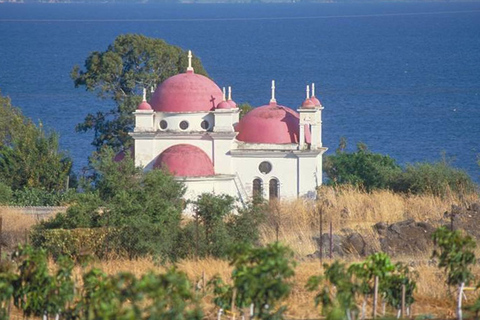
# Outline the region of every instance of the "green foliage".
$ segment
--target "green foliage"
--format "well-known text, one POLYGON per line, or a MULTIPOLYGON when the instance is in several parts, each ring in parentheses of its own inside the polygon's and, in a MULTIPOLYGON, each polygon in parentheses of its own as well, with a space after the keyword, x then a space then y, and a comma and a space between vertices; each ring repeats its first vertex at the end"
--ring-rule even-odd
POLYGON ((405 305, 408 306, 412 305, 415 301, 413 294, 416 289, 416 283, 415 279, 419 275, 415 272, 411 272, 407 266, 399 262, 400 263, 395 264, 395 270, 389 277, 385 278, 381 285, 381 288, 384 295, 384 298, 388 305, 396 309, 400 309, 402 301, 402 286, 405 286, 405 305))
POLYGON ((253 109, 253 107, 248 103, 243 103, 236 106, 240 109, 240 119, 244 117, 247 113, 253 109))
POLYGON ((438 267, 444 269, 447 275, 447 284, 451 286, 458 285, 462 283, 468 284, 473 279, 473 275, 471 271, 472 266, 476 263, 475 254, 476 242, 471 236, 462 234, 459 230, 451 231, 444 226, 439 228, 432 234, 432 238, 436 247, 433 251, 432 258, 439 258, 438 267))
POLYGON ((137 279, 132 273, 120 273, 116 275, 108 275, 99 269, 93 268, 83 274, 83 282, 75 284, 72 278, 73 261, 65 257, 59 257, 55 270, 49 270, 48 260, 45 250, 35 250, 28 246, 19 248, 13 255, 18 267, 16 271, 9 265, 8 269, 5 264, 0 264, 0 319, 8 319, 8 305, 12 298, 16 307, 21 309, 25 318, 32 316, 49 318, 54 315, 58 318, 73 320, 122 319, 126 320, 143 319, 160 319, 197 320, 204 319, 196 296, 188 279, 184 273, 171 269, 163 274, 155 274, 150 272, 137 279))
POLYGON ((229 236, 225 222, 226 216, 231 214, 234 207, 234 198, 225 194, 217 195, 205 193, 200 195, 195 203, 195 210, 198 217, 203 226, 207 254, 214 256, 224 256, 226 253, 226 249, 230 242, 229 236))
POLYGON ((13 193, 10 187, 7 185, 1 182, 0 183, 0 205, 6 205, 11 203, 13 197, 13 193))
POLYGON ((286 308, 284 306, 277 308, 277 304, 289 294, 291 285, 288 281, 294 274, 295 262, 292 260, 293 254, 290 249, 278 243, 274 243, 262 248, 257 248, 249 246, 238 246, 233 250, 231 263, 234 268, 232 274, 233 286, 226 284, 217 277, 211 283, 214 287, 214 291, 216 295, 215 302, 217 305, 228 310, 230 307, 235 290, 236 304, 237 308, 244 308, 252 304, 254 305, 254 317, 260 319, 283 319, 283 314, 286 308))
POLYGON ((329 179, 329 183, 333 185, 348 184, 364 188, 368 191, 376 189, 384 189, 389 187, 392 181, 401 171, 400 166, 396 164, 395 160, 387 156, 373 153, 367 150, 365 144, 358 144, 358 151, 351 153, 343 152, 344 148, 340 148, 335 155, 325 157, 324 169, 329 179))
POLYGON ((44 189, 34 188, 25 188, 23 189, 17 190, 14 192, 10 202, 10 204, 18 206, 59 206, 66 205, 72 202, 77 196, 76 190, 72 189, 66 192, 62 191, 49 191, 44 189))
MULTIPOLYGON (((175 242, 180 228, 181 212, 183 208, 183 202, 182 197, 186 188, 180 183, 176 182, 170 174, 161 170, 155 170, 144 173, 139 169, 135 167, 131 158, 127 156, 123 161, 117 162, 113 161, 113 151, 107 147, 96 153, 92 161, 92 166, 95 170, 91 180, 85 183, 86 193, 77 197, 76 202, 68 208, 66 214, 59 214, 52 219, 43 222, 35 230, 37 242, 34 243, 39 246, 47 246, 46 239, 41 233, 48 229, 104 228, 109 231, 105 239, 104 248, 122 255, 126 254, 131 259, 149 254, 158 255, 162 260, 175 259, 175 242)), ((71 250, 56 252, 70 255, 71 250)))
POLYGON ((23 115, 20 110, 12 106, 9 99, 0 95, 0 181, 7 185, 14 191, 26 188, 34 188, 43 189, 47 191, 60 191, 66 188, 72 166, 72 161, 65 153, 59 150, 59 145, 57 133, 52 132, 46 132, 41 124, 37 126, 23 115))
POLYGON ((310 278, 307 283, 307 289, 310 291, 315 291, 321 288, 314 298, 316 306, 321 305, 322 307, 322 312, 326 317, 328 319, 344 319, 345 317, 349 318, 351 313, 357 310, 355 299, 360 289, 360 285, 352 281, 351 273, 348 270, 345 264, 338 261, 336 261, 330 265, 324 263, 324 276, 314 276, 310 278), (321 283, 324 283, 324 286, 320 288, 321 283))
POLYGON ((476 187, 471 179, 466 172, 452 167, 447 161, 443 160, 435 163, 417 163, 413 165, 408 165, 404 171, 396 180, 392 185, 392 189, 396 191, 413 193, 414 194, 432 194, 438 196, 445 196, 449 190, 456 194, 462 194, 474 192, 476 187))
MULTIPOLYGON (((76 87, 84 86, 86 90, 96 92, 99 97, 112 99, 115 104, 113 108, 105 112, 101 110, 95 114, 88 114, 83 122, 76 127, 78 132, 94 131, 94 139, 92 143, 98 150, 104 145, 112 146, 116 151, 127 148, 132 144, 132 140, 128 133, 132 131, 134 124, 133 112, 141 100, 140 92, 144 88, 155 87, 169 77, 185 71, 187 67, 187 54, 181 48, 171 45, 160 39, 149 38, 138 34, 125 34, 117 37, 105 52, 92 52, 85 61, 84 70, 77 66, 72 69, 71 76, 76 87)), ((194 57, 192 63, 196 73, 206 75, 199 59, 194 57)))
POLYGON ((349 153, 345 151, 346 147, 346 139, 342 138, 335 155, 325 157, 324 169, 329 179, 328 183, 332 185, 348 184, 363 188, 368 191, 376 189, 388 189, 398 192, 418 194, 430 194, 438 196, 445 196, 449 192, 461 195, 474 192, 477 187, 472 180, 464 171, 454 168, 445 158, 441 161, 433 163, 419 163, 408 165, 403 170, 391 157, 370 152, 365 144, 361 143, 357 144, 357 151, 349 153))
POLYGON ((58 261, 58 269, 52 276, 49 271, 47 256, 45 250, 35 250, 28 246, 22 247, 14 253, 13 257, 17 260, 19 273, 12 282, 13 290, 13 301, 15 306, 23 311, 24 315, 28 317, 33 316, 42 316, 45 314, 59 314, 66 309, 67 303, 73 299, 74 291, 74 286, 72 278, 73 263, 69 259, 61 258, 58 261))
POLYGON ((42 248, 56 259, 62 256, 67 256, 72 259, 81 261, 88 256, 95 256, 99 257, 103 256, 105 248, 105 240, 109 233, 114 231, 108 230, 104 228, 89 228, 85 229, 81 228, 75 229, 57 229, 36 231, 32 232, 31 238, 32 244, 36 247, 41 246, 42 248))
POLYGON ((260 205, 250 204, 245 208, 234 208, 234 198, 224 194, 218 195, 205 193, 199 196, 197 200, 194 204, 197 214, 194 221, 189 222, 181 231, 177 240, 177 248, 176 253, 177 257, 182 258, 195 256, 202 257, 210 256, 221 257, 226 257, 232 245, 240 243, 252 245, 258 243, 259 235, 258 225, 263 221, 265 208, 260 205), (238 213, 233 213, 235 209, 238 213))

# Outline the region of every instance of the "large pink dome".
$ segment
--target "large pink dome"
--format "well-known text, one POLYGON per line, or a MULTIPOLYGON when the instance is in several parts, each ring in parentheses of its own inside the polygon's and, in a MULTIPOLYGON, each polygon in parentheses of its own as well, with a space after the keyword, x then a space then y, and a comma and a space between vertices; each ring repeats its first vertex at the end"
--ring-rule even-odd
POLYGON ((275 103, 271 103, 268 105, 258 107, 247 113, 240 121, 236 127, 236 131, 238 131, 237 139, 244 142, 251 143, 284 144, 298 143, 299 131, 299 117, 298 113, 287 107, 282 106, 275 103))
POLYGON ((202 112, 214 110, 216 105, 223 100, 223 94, 219 87, 211 80, 204 76, 190 72, 175 75, 165 80, 155 91, 149 103, 155 111, 166 112, 202 112))
POLYGON ((155 162, 154 167, 157 169, 165 167, 175 176, 186 177, 190 177, 211 176, 215 174, 213 164, 208 155, 201 149, 195 146, 187 144, 178 144, 168 148, 161 153, 155 162))

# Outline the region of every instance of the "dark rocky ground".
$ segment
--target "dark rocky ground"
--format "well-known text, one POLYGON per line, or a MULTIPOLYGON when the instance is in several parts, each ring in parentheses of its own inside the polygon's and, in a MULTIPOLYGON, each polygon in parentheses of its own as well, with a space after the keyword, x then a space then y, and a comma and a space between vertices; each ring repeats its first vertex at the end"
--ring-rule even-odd
MULTIPOLYGON (((338 232, 333 234, 332 239, 333 257, 345 258, 352 257, 364 257, 374 252, 381 251, 388 253, 391 257, 410 256, 428 256, 432 253, 433 243, 430 236, 438 226, 444 225, 455 230, 463 230, 479 241, 480 239, 480 203, 473 203, 469 207, 465 208, 453 205, 451 209, 445 213, 441 220, 424 222, 411 219, 390 224, 384 222, 380 222, 371 226, 371 230, 356 231, 349 229, 343 229, 338 232)), ((320 246, 321 242, 323 250, 323 257, 328 257, 330 249, 330 237, 328 233, 323 233, 321 237, 314 238, 320 246)), ((308 255, 308 258, 318 258, 320 254, 318 249, 315 253, 308 255)))

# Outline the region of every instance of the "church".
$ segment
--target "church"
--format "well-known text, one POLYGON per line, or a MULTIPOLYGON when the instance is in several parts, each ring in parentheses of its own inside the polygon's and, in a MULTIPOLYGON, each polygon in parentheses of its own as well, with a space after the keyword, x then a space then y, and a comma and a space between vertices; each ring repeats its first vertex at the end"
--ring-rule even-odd
POLYGON ((239 109, 231 97, 231 90, 229 86, 228 94, 210 79, 195 72, 191 64, 191 52, 189 52, 189 65, 185 73, 178 74, 167 79, 156 88, 148 102, 146 100, 145 89, 143 101, 134 113, 135 119, 134 131, 130 133, 134 140, 133 156, 136 165, 148 170, 163 168, 168 170, 187 187, 185 198, 194 201, 198 195, 207 192, 232 195, 244 204, 251 200, 253 196, 262 196, 267 199, 306 197, 315 198, 316 188, 322 184, 322 154, 327 150, 322 144, 322 105, 315 96, 314 83, 311 89, 307 86, 306 99, 296 111, 278 103, 275 98, 275 82, 272 80, 271 97, 267 104, 253 109, 241 118, 239 109))

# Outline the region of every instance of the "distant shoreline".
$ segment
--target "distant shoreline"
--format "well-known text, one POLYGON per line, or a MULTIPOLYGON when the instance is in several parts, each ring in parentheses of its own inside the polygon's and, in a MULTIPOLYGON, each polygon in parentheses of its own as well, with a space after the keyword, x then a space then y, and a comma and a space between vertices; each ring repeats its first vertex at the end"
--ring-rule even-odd
POLYGON ((480 2, 480 0, 400 0, 322 0, 103 0, 99 1, 91 0, 0 0, 0 4, 8 3, 17 4, 97 4, 172 4, 176 3, 183 4, 245 4, 268 3, 320 3, 324 4, 328 3, 337 4, 362 4, 385 3, 471 3, 480 2))

